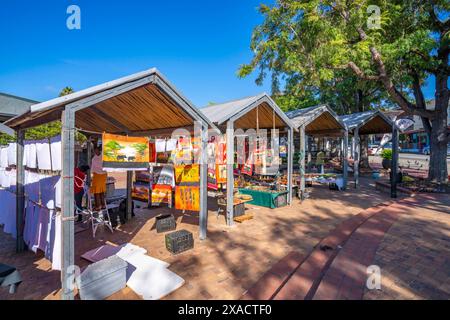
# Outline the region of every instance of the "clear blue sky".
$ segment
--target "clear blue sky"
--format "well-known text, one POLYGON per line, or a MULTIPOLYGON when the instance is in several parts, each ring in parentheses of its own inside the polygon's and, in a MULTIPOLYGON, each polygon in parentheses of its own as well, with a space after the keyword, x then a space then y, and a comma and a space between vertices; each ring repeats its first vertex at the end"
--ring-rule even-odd
MULTIPOLYGON (((254 77, 239 80, 235 75, 240 64, 249 62, 251 55, 249 45, 252 29, 263 20, 257 10, 260 0, 229 0, 219 1, 211 0, 177 1, 133 0, 124 1, 88 0, 47 0, 37 1, 15 0, 2 0, 0 7, 0 91, 42 101, 55 97, 63 87, 70 86, 78 90, 155 66, 164 74, 196 105, 200 107, 210 102, 221 102, 271 90, 268 81, 260 88, 254 82, 254 77), (81 30, 68 30, 66 26, 67 6, 75 4, 81 8, 81 30)), ((432 87, 426 90, 427 98, 433 94, 432 87)))

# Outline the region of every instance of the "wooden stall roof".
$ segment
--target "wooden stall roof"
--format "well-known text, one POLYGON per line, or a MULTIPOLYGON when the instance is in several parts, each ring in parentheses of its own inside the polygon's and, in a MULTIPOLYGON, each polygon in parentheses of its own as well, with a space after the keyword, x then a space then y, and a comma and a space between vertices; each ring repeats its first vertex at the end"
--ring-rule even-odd
POLYGON ((303 125, 305 125, 305 130, 306 134, 320 136, 341 136, 345 132, 346 128, 345 124, 343 123, 331 108, 326 105, 321 105, 290 111, 285 114, 291 119, 296 128, 298 128, 303 125))
POLYGON ((376 134, 392 133, 392 120, 380 111, 378 110, 372 110, 358 113, 354 113, 349 115, 344 115, 340 117, 342 121, 346 124, 350 133, 353 133, 356 128, 359 128, 359 135, 376 134))
POLYGON ((257 128, 257 118, 259 127, 260 129, 270 129, 274 127, 279 128, 289 127, 294 128, 294 127, 290 120, 270 97, 266 92, 258 95, 228 102, 205 107, 200 109, 210 121, 219 126, 223 125, 230 120, 234 120, 234 128, 248 129, 257 128))
POLYGON ((193 125, 193 121, 197 120, 217 130, 217 128, 156 69, 152 69, 141 72, 48 101, 33 105, 24 113, 7 121, 6 125, 14 129, 23 129, 61 119, 62 112, 68 106, 75 108, 81 107, 76 113, 76 128, 87 131, 137 135, 150 135, 152 130, 165 129, 174 129, 193 125))

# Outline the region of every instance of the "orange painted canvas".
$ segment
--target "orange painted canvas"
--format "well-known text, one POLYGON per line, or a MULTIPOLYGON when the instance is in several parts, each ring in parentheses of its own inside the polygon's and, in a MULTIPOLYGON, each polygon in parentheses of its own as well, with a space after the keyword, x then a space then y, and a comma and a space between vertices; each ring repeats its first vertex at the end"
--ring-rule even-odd
POLYGON ((187 183, 192 183, 199 182, 200 180, 199 164, 193 164, 191 165, 185 165, 175 166, 175 181, 178 186, 178 184, 187 183))
POLYGON ((171 203, 172 199, 172 187, 169 185, 154 184, 152 188, 151 197, 151 201, 152 205, 158 205, 162 203, 171 203))
POLYGON ((198 211, 200 210, 200 188, 197 186, 175 186, 175 207, 177 210, 198 211))
POLYGON ((149 158, 149 148, 148 139, 145 137, 133 137, 118 135, 104 133, 102 137, 103 150, 102 151, 103 167, 110 168, 145 168, 148 166, 149 158))
POLYGON ((227 168, 226 164, 220 164, 216 165, 216 177, 217 183, 226 183, 227 179, 227 168))

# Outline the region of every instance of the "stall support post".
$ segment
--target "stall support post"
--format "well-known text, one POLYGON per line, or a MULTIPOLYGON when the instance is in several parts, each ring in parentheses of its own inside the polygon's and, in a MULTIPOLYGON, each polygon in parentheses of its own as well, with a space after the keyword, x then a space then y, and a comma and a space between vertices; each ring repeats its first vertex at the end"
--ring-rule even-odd
POLYGON ((355 145, 355 138, 356 137, 352 136, 351 143, 351 158, 354 159, 355 145))
POLYGON ((392 133, 392 153, 391 174, 391 198, 397 198, 397 178, 398 170, 397 172, 398 166, 398 131, 394 120, 393 124, 392 133))
POLYGON ((23 162, 24 148, 24 130, 17 130, 16 159, 16 252, 23 252, 25 249, 25 244, 23 238, 24 214, 25 201, 24 188, 24 166, 23 162))
POLYGON ((348 177, 348 130, 345 130, 344 134, 343 143, 343 151, 342 155, 343 159, 343 174, 344 186, 344 190, 347 189, 348 177))
POLYGON ((287 157, 288 155, 287 162, 287 179, 288 199, 288 204, 292 204, 292 183, 293 163, 294 144, 293 139, 293 128, 289 127, 287 127, 288 137, 288 150, 287 157))
MULTIPOLYGON (((87 160, 86 164, 91 168, 92 156, 92 138, 89 134, 87 141, 87 160)), ((89 169, 87 173, 87 176, 86 181, 88 186, 92 185, 91 184, 91 169, 89 169)))
POLYGON ((354 140, 355 144, 354 153, 354 174, 355 184, 355 188, 359 188, 359 167, 360 149, 360 145, 359 128, 356 128, 354 132, 354 140))
POLYGON ((127 181, 126 200, 126 210, 127 220, 131 220, 132 216, 132 209, 133 205, 132 194, 132 185, 133 175, 133 171, 127 171, 127 181))
POLYGON ((300 161, 299 165, 300 173, 300 194, 302 201, 305 197, 305 172, 306 174, 305 165, 306 147, 305 126, 301 125, 299 129, 300 141, 300 161))
POLYGON ((199 224, 200 229, 199 232, 199 236, 200 240, 206 239, 207 235, 207 228, 208 212, 207 203, 208 199, 207 194, 207 155, 208 133, 208 126, 203 124, 201 128, 201 154, 199 158, 200 162, 200 201, 199 224))
POLYGON ((226 181, 227 187, 227 225, 229 226, 233 225, 233 218, 234 214, 233 210, 234 200, 234 176, 233 172, 234 156, 234 122, 230 120, 227 123, 227 128, 226 135, 227 143, 226 147, 227 153, 226 159, 227 163, 227 183, 226 181))
POLYGON ((70 108, 66 108, 62 114, 62 193, 62 228, 61 232, 62 246, 61 272, 62 290, 61 298, 64 300, 74 300, 74 282, 75 278, 74 255, 74 160, 75 116, 75 112, 70 108))

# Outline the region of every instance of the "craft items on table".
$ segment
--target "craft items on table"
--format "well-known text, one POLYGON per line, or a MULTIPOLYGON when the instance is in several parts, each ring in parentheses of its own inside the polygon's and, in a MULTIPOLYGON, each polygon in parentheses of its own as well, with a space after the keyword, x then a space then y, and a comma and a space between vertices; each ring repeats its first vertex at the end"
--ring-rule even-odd
POLYGON ((200 188, 197 186, 176 186, 175 191, 175 208, 179 210, 196 211, 200 211, 200 188))
POLYGON ((126 170, 131 170, 144 169, 148 167, 149 159, 149 145, 147 137, 131 137, 104 133, 102 137, 103 145, 102 151, 103 155, 102 159, 104 168, 118 168, 126 170))

